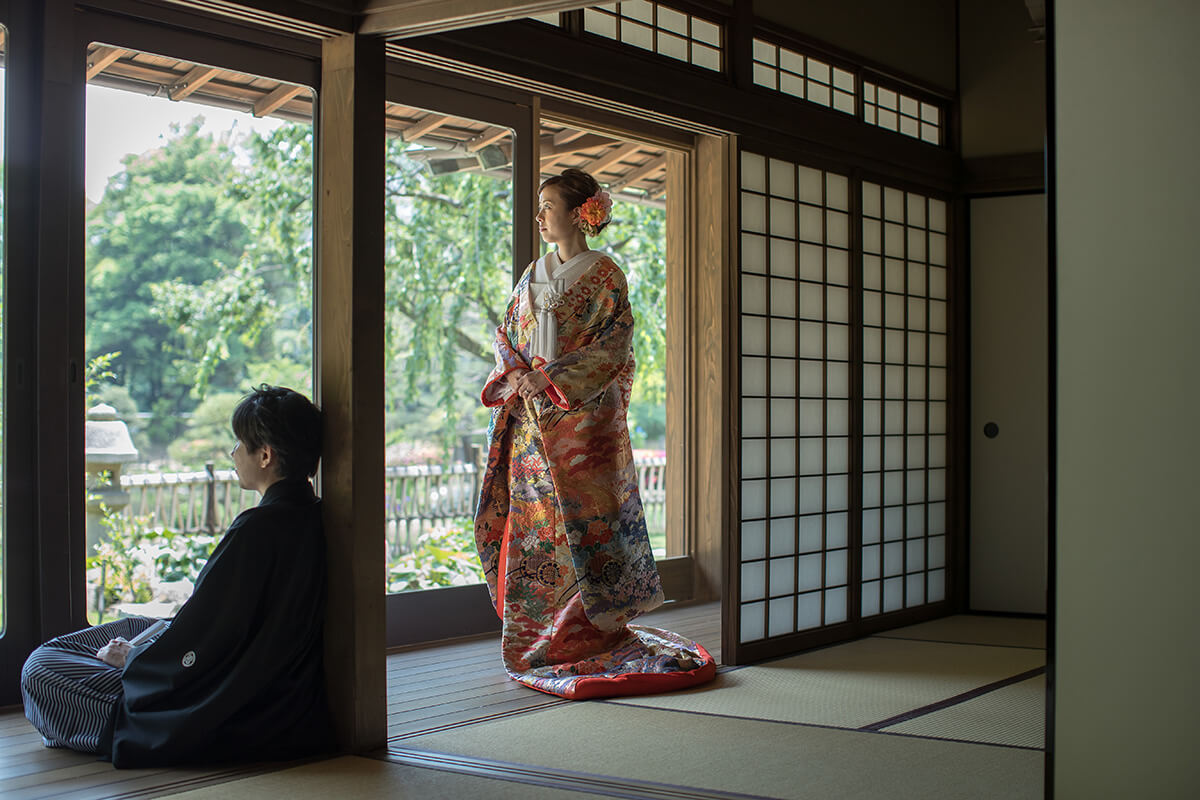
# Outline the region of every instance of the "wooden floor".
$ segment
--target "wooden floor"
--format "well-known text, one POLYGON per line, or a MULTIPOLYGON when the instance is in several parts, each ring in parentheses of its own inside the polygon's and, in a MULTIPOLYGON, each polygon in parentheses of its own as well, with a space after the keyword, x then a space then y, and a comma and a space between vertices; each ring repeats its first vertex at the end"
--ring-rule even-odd
MULTIPOLYGON (((568 702, 527 688, 508 679, 501 664, 497 635, 474 639, 399 650, 388 654, 388 741, 401 742, 407 737, 516 713, 533 708, 568 702)), ((166 796, 191 789, 277 769, 282 765, 259 764, 217 769, 168 769, 114 770, 110 764, 82 754, 43 747, 40 736, 18 709, 0 714, 0 796, 6 800, 25 798, 146 798, 166 796)), ((667 628, 700 642, 720 661, 720 609, 717 603, 668 607, 641 618, 638 623, 667 628)))

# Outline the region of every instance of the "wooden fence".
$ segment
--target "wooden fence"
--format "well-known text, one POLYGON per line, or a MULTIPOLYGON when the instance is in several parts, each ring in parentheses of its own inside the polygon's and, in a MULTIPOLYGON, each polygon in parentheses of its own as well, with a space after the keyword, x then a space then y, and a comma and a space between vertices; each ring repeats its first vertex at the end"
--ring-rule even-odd
MULTIPOLYGON (((153 515, 153 524, 175 531, 220 534, 240 511, 257 503, 257 493, 240 488, 234 470, 216 470, 209 464, 204 471, 121 475, 120 486, 131 495, 126 513, 138 517, 153 515)), ((461 462, 448 465, 412 465, 387 467, 385 471, 386 533, 390 556, 409 552, 420 535, 449 521, 473 517, 479 492, 479 474, 475 464, 461 462)), ((651 531, 665 529, 665 457, 635 459, 640 491, 651 531)))

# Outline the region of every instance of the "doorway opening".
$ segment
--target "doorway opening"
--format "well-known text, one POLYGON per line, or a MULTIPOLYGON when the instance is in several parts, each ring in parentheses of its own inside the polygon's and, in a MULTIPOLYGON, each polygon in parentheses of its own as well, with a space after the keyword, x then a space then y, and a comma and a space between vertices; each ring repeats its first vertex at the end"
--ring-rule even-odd
POLYGON ((86 573, 88 618, 93 624, 124 614, 170 617, 188 597, 201 568, 234 517, 259 499, 240 486, 230 460, 230 415, 239 398, 256 384, 286 385, 312 397, 313 92, 304 86, 97 41, 88 47, 85 156, 86 230, 85 308, 86 388, 85 463, 88 471, 86 573))

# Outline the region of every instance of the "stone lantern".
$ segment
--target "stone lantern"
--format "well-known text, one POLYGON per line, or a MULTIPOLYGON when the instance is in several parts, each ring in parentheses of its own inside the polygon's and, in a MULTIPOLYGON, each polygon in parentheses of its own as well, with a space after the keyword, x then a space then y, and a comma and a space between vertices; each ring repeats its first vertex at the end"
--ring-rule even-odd
POLYGON ((115 407, 102 403, 88 410, 85 426, 85 461, 88 494, 86 528, 87 554, 92 554, 103 533, 101 504, 112 510, 120 510, 128 505, 131 496, 120 487, 120 474, 122 466, 137 459, 138 452, 134 446, 125 423, 118 418, 115 407), (102 475, 107 472, 108 478, 102 480, 102 475))

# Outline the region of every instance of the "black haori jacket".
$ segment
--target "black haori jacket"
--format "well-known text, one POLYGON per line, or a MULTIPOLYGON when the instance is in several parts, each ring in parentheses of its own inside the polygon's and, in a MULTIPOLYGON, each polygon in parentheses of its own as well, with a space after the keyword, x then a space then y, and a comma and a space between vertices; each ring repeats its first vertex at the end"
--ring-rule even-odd
POLYGON ((101 751, 109 754, 114 766, 122 768, 252 759, 270 760, 294 758, 328 750, 332 743, 322 664, 326 574, 321 504, 308 481, 281 481, 268 488, 259 505, 239 514, 199 574, 192 597, 182 606, 170 627, 156 640, 131 652, 122 676, 124 696, 118 703, 101 751))

